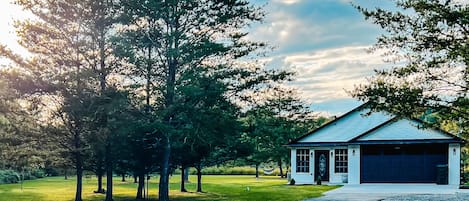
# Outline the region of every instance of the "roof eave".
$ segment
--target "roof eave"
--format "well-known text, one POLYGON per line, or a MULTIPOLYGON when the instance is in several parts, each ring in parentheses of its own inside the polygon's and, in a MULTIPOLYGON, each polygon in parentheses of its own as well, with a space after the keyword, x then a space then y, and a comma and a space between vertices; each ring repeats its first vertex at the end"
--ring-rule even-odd
POLYGON ((378 145, 383 144, 421 144, 442 143, 455 143, 464 144, 465 142, 464 140, 452 139, 423 139, 421 140, 376 140, 364 141, 342 142, 311 142, 295 143, 291 143, 287 145, 286 146, 290 148, 299 147, 314 147, 335 146, 359 145, 370 145, 374 144, 378 145))
POLYGON ((369 144, 378 144, 376 145, 383 144, 422 144, 441 143, 458 143, 462 144, 464 142, 463 141, 455 139, 418 139, 414 140, 376 140, 362 141, 358 141, 350 142, 350 144, 366 145, 369 144))
POLYGON ((290 148, 297 147, 315 147, 332 146, 345 146, 349 144, 348 142, 307 142, 305 143, 299 143, 289 144, 286 146, 290 148))

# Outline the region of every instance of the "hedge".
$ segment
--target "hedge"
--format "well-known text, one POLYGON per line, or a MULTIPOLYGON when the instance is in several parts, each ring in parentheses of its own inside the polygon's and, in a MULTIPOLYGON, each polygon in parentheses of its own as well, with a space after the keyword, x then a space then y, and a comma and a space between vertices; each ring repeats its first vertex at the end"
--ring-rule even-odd
POLYGON ((4 184, 17 183, 20 181, 20 177, 18 173, 13 170, 0 170, 0 184, 4 184))
MULTIPOLYGON (((16 183, 20 182, 21 178, 21 173, 19 173, 13 170, 9 169, 5 170, 0 170, 0 184, 7 184, 16 183)), ((44 178, 45 176, 45 174, 43 170, 39 169, 34 169, 30 171, 25 171, 23 177, 24 180, 33 180, 39 178, 44 178)))
MULTIPOLYGON (((215 166, 211 167, 206 167, 202 169, 202 174, 205 175, 255 175, 255 167, 248 166, 236 167, 232 167, 220 166, 218 167, 215 166)), ((277 167, 272 174, 269 175, 280 175, 279 170, 277 167)), ((190 168, 190 174, 194 175, 197 173, 195 168, 190 168)), ((259 168, 259 174, 263 176, 264 172, 263 168, 259 168)), ((174 173, 178 174, 181 172, 177 169, 174 173)))

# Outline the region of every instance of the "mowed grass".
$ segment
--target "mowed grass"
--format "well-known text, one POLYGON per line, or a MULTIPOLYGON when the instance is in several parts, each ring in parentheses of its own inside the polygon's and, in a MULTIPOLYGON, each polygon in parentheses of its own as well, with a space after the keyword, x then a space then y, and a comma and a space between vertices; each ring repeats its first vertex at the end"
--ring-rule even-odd
MULTIPOLYGON (((286 185, 287 181, 276 177, 264 176, 257 179, 253 176, 203 176, 203 193, 195 193, 196 187, 196 179, 194 175, 190 177, 191 183, 186 183, 186 189, 191 192, 183 193, 179 192, 180 184, 180 179, 179 175, 174 175, 170 181, 170 196, 171 200, 180 201, 220 201, 224 200, 235 201, 265 201, 269 200, 280 201, 287 201, 302 200, 314 197, 319 197, 323 192, 339 187, 335 186, 299 185, 295 186, 286 185)), ((64 177, 49 177, 47 178, 30 181, 25 181, 22 191, 20 184, 8 184, 0 185, 0 201, 73 201, 75 193, 75 179, 64 180, 64 177)), ((137 184, 133 184, 133 179, 129 178, 127 182, 121 182, 119 177, 114 177, 114 201, 134 201, 135 199, 137 184)), ((96 189, 97 181, 95 177, 91 178, 83 178, 83 200, 92 201, 104 200, 104 195, 92 193, 96 189)), ((157 201, 158 188, 158 178, 154 177, 150 179, 149 192, 150 200, 157 201)))

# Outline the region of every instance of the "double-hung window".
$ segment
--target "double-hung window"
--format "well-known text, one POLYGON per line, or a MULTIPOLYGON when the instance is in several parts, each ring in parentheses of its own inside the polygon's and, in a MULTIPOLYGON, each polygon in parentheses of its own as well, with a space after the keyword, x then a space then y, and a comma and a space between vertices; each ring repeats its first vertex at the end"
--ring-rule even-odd
POLYGON ((347 173, 348 171, 348 156, 347 149, 335 149, 335 173, 347 173))
POLYGON ((310 167, 310 150, 308 149, 297 149, 296 152, 296 172, 299 173, 309 173, 310 167))

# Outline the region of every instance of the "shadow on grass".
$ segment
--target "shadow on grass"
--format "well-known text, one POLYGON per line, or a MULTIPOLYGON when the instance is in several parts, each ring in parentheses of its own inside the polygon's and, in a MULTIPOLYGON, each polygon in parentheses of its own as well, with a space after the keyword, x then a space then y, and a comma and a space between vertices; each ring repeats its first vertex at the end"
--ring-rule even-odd
MULTIPOLYGON (((180 192, 175 195, 174 194, 170 194, 170 200, 173 201, 206 201, 210 200, 211 201, 216 201, 227 200, 227 199, 215 194, 211 193, 202 193, 188 192, 182 193, 180 192)), ((137 199, 133 196, 125 196, 113 195, 114 201, 158 201, 158 200, 155 195, 150 196, 150 199, 137 199)), ((86 198, 83 200, 92 201, 102 201, 104 197, 98 196, 100 197, 86 198)))
MULTIPOLYGON (((196 193, 196 183, 186 183, 186 189, 191 192, 179 192, 179 183, 180 177, 174 176, 170 185, 170 199, 176 201, 257 201, 262 200, 293 201, 303 200, 315 197, 319 197, 324 192, 339 187, 335 186, 298 185, 294 186, 286 185, 286 179, 282 179, 271 177, 264 177, 257 179, 251 176, 204 176, 204 180, 203 189, 206 193, 196 193)), ((19 185, 0 185, 0 201, 72 201, 75 193, 75 180, 64 180, 60 177, 54 177, 25 182, 25 191, 21 193, 19 185)), ((117 177, 114 184, 114 201, 139 201, 135 198, 137 185, 130 182, 120 182, 117 177)), ((96 179, 91 179, 83 184, 83 200, 88 201, 100 201, 104 200, 105 195, 92 193, 96 188, 96 179)), ((151 201, 157 201, 158 184, 156 179, 152 179, 149 188, 151 201)), ((191 180, 196 181, 196 177, 191 175, 191 180)))

